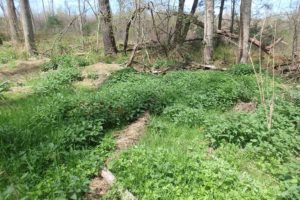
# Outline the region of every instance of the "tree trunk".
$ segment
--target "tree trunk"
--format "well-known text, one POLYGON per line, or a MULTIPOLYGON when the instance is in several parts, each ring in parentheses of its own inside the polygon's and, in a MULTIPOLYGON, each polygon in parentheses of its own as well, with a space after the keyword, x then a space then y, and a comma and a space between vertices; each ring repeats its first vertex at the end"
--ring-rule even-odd
POLYGON ((251 15, 251 6, 252 0, 243 0, 241 1, 240 10, 240 24, 239 43, 239 47, 237 59, 237 63, 247 63, 248 61, 248 53, 249 55, 248 49, 249 45, 248 42, 249 38, 249 34, 251 15))
POLYGON ((204 33, 204 45, 205 43, 204 52, 204 56, 203 54, 205 64, 209 64, 212 62, 213 52, 213 37, 214 19, 214 0, 205 0, 205 14, 204 33))
POLYGON ((232 0, 231 15, 231 20, 230 29, 230 33, 233 33, 234 25, 235 12, 235 8, 236 0, 232 0))
POLYGON ((35 45, 33 29, 32 21, 31 17, 31 13, 30 9, 29 0, 20 0, 20 5, 21 17, 22 21, 23 31, 25 42, 25 47, 27 51, 30 56, 34 55, 37 53, 35 45))
POLYGON ((103 34, 103 40, 105 55, 116 54, 117 52, 116 44, 113 31, 112 19, 111 10, 109 2, 109 0, 99 0, 99 5, 101 14, 100 18, 102 34, 103 34))
POLYGON ((221 30, 222 26, 223 13, 225 0, 221 0, 220 9, 218 19, 218 30, 221 30))
POLYGON ((191 15, 187 18, 185 18, 184 23, 183 30, 180 32, 182 32, 180 38, 180 44, 182 44, 185 40, 187 36, 188 32, 190 28, 191 21, 190 17, 194 16, 195 13, 198 6, 198 4, 199 0, 194 0, 190 14, 191 15))
POLYGON ((20 40, 19 39, 18 24, 15 5, 13 0, 7 0, 7 13, 8 19, 10 30, 10 34, 12 43, 15 44, 19 43, 20 40))
POLYGON ((299 56, 298 49, 299 32, 300 20, 300 5, 299 5, 297 10, 295 14, 295 17, 293 21, 294 21, 293 24, 294 28, 293 33, 292 52, 292 63, 294 66, 297 62, 299 58, 297 57, 299 56))
POLYGON ((185 0, 179 0, 179 5, 178 9, 177 18, 176 22, 174 35, 173 44, 175 46, 180 42, 181 36, 181 32, 183 27, 184 17, 184 6, 185 0))
POLYGON ((45 8, 44 0, 42 0, 43 13, 44 17, 45 23, 47 22, 47 16, 45 8))
POLYGON ((78 17, 79 25, 79 29, 81 37, 81 45, 83 49, 84 47, 84 41, 83 26, 83 20, 82 13, 83 15, 81 8, 81 4, 80 0, 78 0, 78 4, 79 18, 78 17))
POLYGON ((54 16, 55 15, 54 6, 54 0, 50 0, 51 11, 51 15, 54 16))

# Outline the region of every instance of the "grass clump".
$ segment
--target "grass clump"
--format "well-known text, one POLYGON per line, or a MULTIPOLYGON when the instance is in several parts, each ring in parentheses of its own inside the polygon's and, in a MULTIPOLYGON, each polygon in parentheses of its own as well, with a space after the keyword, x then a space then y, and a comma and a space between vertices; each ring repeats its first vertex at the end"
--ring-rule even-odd
POLYGON ((153 67, 156 68, 164 68, 169 67, 176 64, 176 61, 174 60, 159 58, 160 59, 156 59, 153 64, 153 67))
POLYGON ((56 71, 52 71, 47 74, 40 79, 39 78, 39 82, 34 86, 36 92, 45 93, 51 91, 57 91, 63 88, 68 87, 69 87, 71 83, 77 80, 81 80, 81 74, 79 69, 66 68, 62 68, 62 69, 56 71))
POLYGON ((248 64, 234 64, 236 65, 232 65, 229 70, 229 73, 232 73, 234 75, 248 75, 255 74, 255 72, 258 73, 260 73, 260 70, 262 70, 262 72, 266 72, 265 71, 264 69, 260 69, 259 66, 260 65, 254 65, 254 68, 252 65, 248 64))
POLYGON ((63 56, 54 56, 50 61, 46 63, 41 66, 42 71, 55 70, 61 68, 70 68, 83 67, 90 64, 88 60, 84 58, 77 56, 65 55, 61 55, 63 56))

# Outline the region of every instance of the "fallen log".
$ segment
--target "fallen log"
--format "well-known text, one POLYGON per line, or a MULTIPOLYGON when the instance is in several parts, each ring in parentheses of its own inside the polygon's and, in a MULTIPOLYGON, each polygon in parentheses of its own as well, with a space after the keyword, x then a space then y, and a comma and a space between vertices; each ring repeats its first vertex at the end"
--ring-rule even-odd
POLYGON ((274 43, 269 45, 265 47, 268 51, 272 51, 270 50, 272 49, 278 44, 283 41, 283 38, 281 37, 277 39, 274 43))
POLYGON ((191 69, 197 69, 210 70, 214 70, 225 71, 228 69, 226 68, 220 68, 213 65, 201 64, 202 63, 192 62, 194 61, 190 62, 189 61, 188 65, 190 68, 191 69))
MULTIPOLYGON (((265 45, 260 42, 260 41, 255 38, 249 38, 248 42, 251 43, 262 50, 264 52, 269 55, 270 55, 270 49, 267 49, 265 45)), ((237 39, 239 38, 237 34, 231 33, 225 30, 217 30, 217 34, 227 37, 231 39, 237 39)))
POLYGON ((183 70, 196 70, 200 69, 205 70, 210 70, 225 71, 228 69, 226 68, 220 68, 213 65, 208 65, 199 63, 192 61, 191 62, 183 63, 179 63, 175 65, 174 65, 162 70, 152 70, 151 73, 156 74, 165 74, 170 71, 183 70))

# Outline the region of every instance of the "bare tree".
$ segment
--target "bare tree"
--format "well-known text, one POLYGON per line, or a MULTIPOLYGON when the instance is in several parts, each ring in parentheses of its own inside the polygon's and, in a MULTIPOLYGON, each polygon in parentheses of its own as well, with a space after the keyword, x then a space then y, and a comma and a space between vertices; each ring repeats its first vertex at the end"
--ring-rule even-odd
POLYGON ((293 13, 291 17, 289 17, 291 22, 292 22, 293 30, 292 47, 292 64, 295 66, 298 60, 299 53, 298 52, 299 44, 298 40, 299 42, 300 26, 300 2, 298 6, 297 5, 297 10, 293 13))
POLYGON ((249 37, 250 24, 251 16, 251 8, 252 0, 241 0, 240 11, 240 25, 239 42, 239 46, 237 59, 237 63, 247 63, 248 61, 249 54, 248 50, 249 44, 248 45, 249 37))
POLYGON ((27 51, 30 56, 34 55, 38 52, 36 50, 34 37, 33 26, 31 15, 29 0, 20 0, 21 21, 22 21, 23 32, 25 41, 25 46, 27 51))
POLYGON ((42 0, 43 13, 45 22, 47 21, 47 14, 46 13, 44 0, 42 0))
POLYGON ((81 7, 81 2, 80 0, 76 1, 78 2, 78 7, 79 15, 78 20, 79 24, 79 28, 81 36, 81 43, 83 49, 84 46, 84 41, 83 26, 83 19, 81 7))
POLYGON ((231 20, 230 29, 230 33, 233 33, 234 23, 235 14, 235 10, 236 0, 231 0, 231 20))
POLYGON ((19 43, 19 38, 18 25, 18 21, 16 13, 16 9, 13 0, 6 0, 7 8, 7 14, 10 30, 11 41, 15 44, 19 43))
POLYGON ((71 16, 71 9, 70 5, 69 5, 67 0, 65 0, 64 3, 64 5, 65 7, 69 17, 71 16))
POLYGON ((109 0, 99 0, 100 14, 101 12, 100 18, 102 34, 103 34, 103 38, 104 50, 106 55, 114 54, 118 53, 117 52, 116 44, 113 31, 112 18, 110 4, 109 0))
POLYGON ((50 0, 50 5, 51 15, 54 16, 55 15, 54 6, 54 0, 50 0))
POLYGON ((185 19, 184 22, 183 30, 181 32, 181 37, 180 44, 182 44, 185 40, 187 36, 188 32, 190 28, 191 21, 191 17, 193 17, 195 13, 198 6, 199 0, 194 0, 193 3, 192 8, 190 12, 190 16, 185 19))
POLYGON ((173 43, 174 46, 180 42, 181 38, 181 31, 183 27, 184 17, 184 8, 185 0, 179 0, 179 4, 178 9, 177 18, 175 28, 173 43))
POLYGON ((204 62, 205 64, 209 64, 212 62, 213 52, 213 38, 214 20, 214 0, 205 0, 205 12, 204 31, 204 45, 205 43, 203 58, 204 58, 204 62))
POLYGON ((222 26, 223 13, 224 9, 225 0, 221 0, 220 7, 220 9, 218 19, 218 30, 221 30, 222 26))

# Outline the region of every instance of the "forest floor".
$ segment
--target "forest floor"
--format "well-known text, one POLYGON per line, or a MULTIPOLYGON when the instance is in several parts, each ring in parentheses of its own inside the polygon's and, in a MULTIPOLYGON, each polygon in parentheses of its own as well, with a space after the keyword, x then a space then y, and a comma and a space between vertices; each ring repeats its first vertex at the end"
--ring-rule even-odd
MULTIPOLYGON (((299 166, 300 132, 300 89, 291 85, 287 89, 283 80, 276 76, 274 85, 276 95, 272 129, 267 129, 265 111, 271 104, 261 102, 252 66, 244 65, 233 66, 226 71, 180 70, 158 75, 136 71, 130 68, 124 69, 120 64, 92 63, 83 58, 68 55, 55 57, 48 61, 37 61, 28 67, 25 63, 13 67, 5 66, 0 68, 1 79, 10 82, 8 88, 0 93, 0 150, 5 153, 0 155, 0 199, 18 199, 22 198, 35 199, 96 199, 100 196, 104 199, 120 199, 120 188, 125 188, 139 199, 198 199, 204 197, 208 199, 297 199, 299 195, 300 171, 299 166), (101 177, 99 171, 106 168, 116 176, 115 184, 111 187, 101 177), (27 91, 25 95, 18 95, 20 90, 27 91)), ((271 102, 272 87, 272 77, 263 71, 264 90, 266 102, 271 102)))

